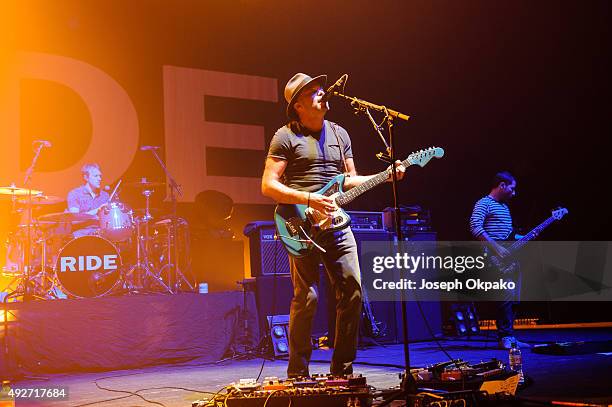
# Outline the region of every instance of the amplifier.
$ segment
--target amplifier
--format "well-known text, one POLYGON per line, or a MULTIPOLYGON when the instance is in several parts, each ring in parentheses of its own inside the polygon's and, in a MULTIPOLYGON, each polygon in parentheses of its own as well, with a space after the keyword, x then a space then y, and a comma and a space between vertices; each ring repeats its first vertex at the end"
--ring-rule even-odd
MULTIPOLYGON (((400 208, 401 216, 401 229, 404 234, 412 232, 426 232, 431 230, 431 219, 429 211, 425 210, 418 206, 407 207, 403 206, 400 208)), ((383 223, 385 230, 395 232, 395 208, 388 207, 383 210, 383 223)))
POLYGON ((274 222, 270 221, 255 221, 246 225, 243 232, 249 239, 249 246, 251 270, 251 276, 256 277, 265 275, 286 274, 290 274, 288 255, 280 240, 275 240, 275 235, 276 231, 274 222))
POLYGON ((347 211, 347 213, 351 218, 351 227, 353 230, 364 231, 384 231, 383 212, 356 211, 347 211))

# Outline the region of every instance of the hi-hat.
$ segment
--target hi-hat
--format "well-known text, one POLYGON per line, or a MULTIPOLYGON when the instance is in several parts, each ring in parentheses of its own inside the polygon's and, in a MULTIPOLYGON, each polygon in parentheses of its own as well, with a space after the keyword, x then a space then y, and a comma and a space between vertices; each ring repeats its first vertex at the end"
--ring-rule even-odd
POLYGON ((96 216, 85 213, 60 212, 58 213, 54 213, 43 215, 37 218, 39 223, 76 223, 88 221, 95 221, 97 220, 96 216))
POLYGON ((33 195, 38 195, 42 194, 42 191, 38 190, 30 190, 26 188, 24 188, 16 187, 14 183, 9 186, 5 187, 0 187, 0 195, 4 195, 23 196, 28 195, 29 191, 33 195))

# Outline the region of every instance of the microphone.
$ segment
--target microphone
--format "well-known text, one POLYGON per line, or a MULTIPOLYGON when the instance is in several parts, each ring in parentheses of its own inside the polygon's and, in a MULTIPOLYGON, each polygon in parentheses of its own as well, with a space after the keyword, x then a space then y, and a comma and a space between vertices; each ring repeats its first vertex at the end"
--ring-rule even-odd
POLYGON ((39 144, 43 147, 48 147, 46 148, 52 147, 52 143, 50 141, 46 140, 34 140, 32 143, 33 146, 39 144))
POLYGON ((343 91, 347 80, 348 80, 348 74, 344 74, 332 85, 326 90, 320 101, 321 103, 325 103, 333 96, 335 92, 337 92, 341 90, 343 91))
POLYGON ((160 149, 160 146, 156 146, 146 145, 145 146, 141 146, 140 149, 142 151, 156 150, 160 149))

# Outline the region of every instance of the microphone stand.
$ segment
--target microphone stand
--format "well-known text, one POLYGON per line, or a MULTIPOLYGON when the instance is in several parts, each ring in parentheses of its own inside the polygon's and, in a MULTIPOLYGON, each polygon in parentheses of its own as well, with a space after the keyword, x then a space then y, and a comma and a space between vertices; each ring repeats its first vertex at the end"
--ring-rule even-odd
POLYGON ((178 285, 179 287, 178 277, 180 276, 187 285, 191 291, 195 290, 194 286, 188 281, 184 274, 179 270, 178 259, 177 228, 176 224, 177 214, 177 196, 182 197, 183 193, 181 185, 177 183, 170 173, 167 167, 162 160, 155 149, 150 149, 152 153, 164 172, 169 182, 170 192, 170 196, 172 204, 172 209, 170 233, 172 235, 174 247, 173 249, 174 257, 174 262, 173 266, 174 274, 168 273, 169 282, 168 286, 176 292, 178 292, 178 285))
MULTIPOLYGON (((398 119, 408 121, 410 116, 386 107, 338 92, 333 92, 333 96, 337 96, 349 101, 356 114, 363 113, 366 115, 384 144, 387 151, 387 158, 391 165, 393 200, 395 219, 394 218, 396 237, 398 242, 398 246, 401 250, 403 246, 403 235, 401 227, 401 213, 399 205, 399 197, 397 185, 398 179, 395 165, 396 157, 395 142, 393 129, 394 125, 394 119, 398 119), (376 123, 370 113, 370 109, 384 114, 384 118, 380 125, 376 123), (382 133, 384 123, 386 124, 389 140, 388 145, 382 133)), ((410 372, 410 365, 409 344, 406 295, 404 291, 400 290, 404 356, 405 371, 400 388, 401 390, 391 395, 378 406, 385 406, 390 404, 395 400, 402 398, 409 404, 411 397, 416 394, 417 388, 415 380, 410 372)), ((405 271, 400 268, 400 278, 404 278, 405 271)))
MULTIPOLYGON (((27 213, 27 226, 26 241, 24 265, 25 271, 25 279, 23 284, 24 290, 24 301, 29 300, 32 294, 30 285, 31 273, 31 262, 32 238, 31 234, 32 224, 32 208, 33 204, 32 199, 32 190, 27 186, 30 181, 36 164, 44 146, 42 143, 39 143, 34 155, 30 166, 26 171, 23 186, 28 189, 28 202, 26 211, 27 213)), ((40 265, 44 271, 45 264, 40 265)))

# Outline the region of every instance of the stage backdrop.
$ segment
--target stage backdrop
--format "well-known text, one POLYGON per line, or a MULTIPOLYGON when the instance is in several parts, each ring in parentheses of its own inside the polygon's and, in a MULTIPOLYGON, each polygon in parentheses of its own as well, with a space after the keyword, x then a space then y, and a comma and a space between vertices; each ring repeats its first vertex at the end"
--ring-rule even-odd
MULTIPOLYGON (((62 196, 81 182, 79 170, 83 163, 97 161, 103 169, 105 185, 142 179, 165 181, 165 175, 149 151, 139 151, 139 145, 158 145, 169 170, 183 188, 179 209, 184 216, 192 217, 194 196, 202 190, 218 190, 230 196, 236 204, 232 224, 238 237, 247 221, 272 218, 272 202, 260 194, 260 180, 267 146, 276 129, 285 124, 283 86, 294 73, 328 74, 331 81, 348 72, 347 93, 395 108, 411 116, 410 122, 396 125, 397 151, 402 156, 432 145, 445 147, 446 156, 422 169, 410 169, 400 189, 401 202, 430 208, 439 238, 460 240, 468 237, 467 222, 473 203, 488 192, 489 179, 497 170, 508 169, 518 176, 518 195, 512 207, 516 223, 526 229, 540 222, 557 204, 570 208, 571 218, 547 232, 547 239, 608 239, 610 222, 605 206, 593 193, 608 170, 604 152, 597 149, 603 135, 609 131, 609 68, 608 2, 562 3, 547 1, 532 3, 471 1, 346 2, 224 1, 112 1, 29 1, 4 3, 2 35, 4 45, 0 61, 0 186, 14 182, 20 187, 33 155, 32 140, 47 139, 54 145, 41 153, 30 185, 49 194, 62 196)), ((328 117, 350 130, 358 171, 369 174, 386 167, 373 156, 384 147, 365 118, 353 115, 349 105, 334 99, 328 117)), ((391 204, 390 187, 384 186, 352 203, 352 209, 379 210, 391 204)), ((142 208, 144 200, 137 189, 122 188, 120 198, 134 208, 142 208)), ((166 190, 156 190, 152 204, 167 213, 166 190)), ((2 199, 2 235, 8 231, 9 205, 2 199)), ((227 278, 227 287, 234 286, 235 275, 227 278)), ((61 204, 44 211, 64 210, 61 204)))

